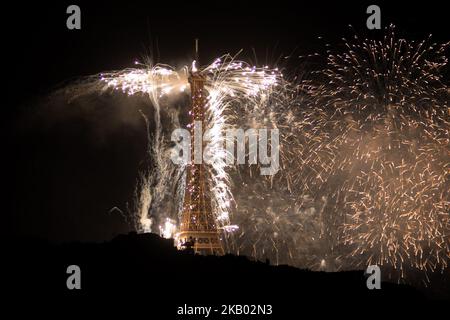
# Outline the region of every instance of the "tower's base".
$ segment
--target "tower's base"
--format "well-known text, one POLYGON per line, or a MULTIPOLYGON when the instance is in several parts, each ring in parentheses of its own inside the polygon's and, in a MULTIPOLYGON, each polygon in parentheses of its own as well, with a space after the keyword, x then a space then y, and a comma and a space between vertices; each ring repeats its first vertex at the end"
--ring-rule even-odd
POLYGON ((192 250, 196 253, 206 255, 223 255, 224 251, 218 233, 213 231, 183 231, 178 234, 178 238, 180 242, 185 244, 190 242, 192 250))

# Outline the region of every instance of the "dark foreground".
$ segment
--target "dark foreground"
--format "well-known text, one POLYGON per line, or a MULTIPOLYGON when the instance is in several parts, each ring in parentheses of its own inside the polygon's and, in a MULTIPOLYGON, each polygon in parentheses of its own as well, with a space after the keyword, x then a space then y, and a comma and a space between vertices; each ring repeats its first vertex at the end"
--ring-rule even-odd
MULTIPOLYGON (((120 236, 109 242, 99 244, 81 243, 54 245, 44 241, 22 240, 6 247, 2 260, 4 266, 2 292, 7 295, 7 303, 21 301, 21 306, 38 305, 39 309, 53 308, 57 305, 73 311, 94 308, 111 312, 122 311, 143 313, 149 319, 204 319, 205 315, 187 316, 177 315, 181 308, 184 313, 192 306, 209 306, 212 310, 208 318, 229 319, 296 319, 306 311, 317 315, 330 314, 351 316, 354 307, 364 308, 370 313, 386 306, 393 306, 399 309, 410 309, 436 302, 444 308, 449 298, 445 292, 430 295, 427 291, 409 286, 383 282, 380 290, 367 290, 364 271, 329 273, 308 271, 286 266, 272 266, 266 263, 250 261, 246 258, 227 255, 222 257, 208 256, 197 256, 177 251, 169 241, 152 234, 131 234, 120 236), (81 290, 68 290, 66 283, 69 276, 66 272, 69 265, 78 265, 81 270, 81 290), (246 312, 266 310, 269 314, 263 315, 221 314, 226 309, 223 305, 248 305, 246 312)), ((239 307, 233 307, 226 312, 239 313, 239 307)))

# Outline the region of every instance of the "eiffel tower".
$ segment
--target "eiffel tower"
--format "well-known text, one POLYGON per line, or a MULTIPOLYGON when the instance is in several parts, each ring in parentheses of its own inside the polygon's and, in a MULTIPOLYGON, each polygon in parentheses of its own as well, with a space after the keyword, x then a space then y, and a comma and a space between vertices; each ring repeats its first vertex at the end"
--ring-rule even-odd
MULTIPOLYGON (((187 167, 187 171, 185 193, 181 219, 180 231, 177 238, 183 243, 190 243, 195 253, 220 255, 224 254, 219 232, 214 218, 207 179, 207 171, 206 164, 201 163, 199 164, 194 163, 194 122, 198 121, 202 123, 202 128, 206 128, 205 118, 207 93, 204 87, 205 79, 201 73, 193 70, 190 75, 189 79, 191 90, 191 97, 192 101, 190 113, 191 117, 191 162, 187 167)), ((198 50, 198 44, 196 40, 196 57, 198 50)), ((205 146, 203 145, 202 151, 205 146)))

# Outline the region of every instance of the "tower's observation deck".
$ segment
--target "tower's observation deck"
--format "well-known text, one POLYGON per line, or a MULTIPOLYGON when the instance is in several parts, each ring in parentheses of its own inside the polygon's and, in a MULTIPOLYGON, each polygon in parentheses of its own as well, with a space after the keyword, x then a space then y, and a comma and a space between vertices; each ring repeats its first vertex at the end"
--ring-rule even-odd
POLYGON ((181 219, 180 232, 177 238, 182 242, 189 242, 193 243, 193 248, 196 253, 205 254, 223 254, 224 252, 217 227, 212 210, 211 200, 209 194, 209 188, 206 164, 202 163, 198 164, 194 162, 194 122, 202 122, 202 128, 205 128, 205 116, 207 100, 206 97, 207 94, 204 88, 205 79, 199 72, 192 72, 189 80, 191 88, 191 96, 192 102, 190 116, 191 114, 191 162, 187 166, 186 186, 181 219))

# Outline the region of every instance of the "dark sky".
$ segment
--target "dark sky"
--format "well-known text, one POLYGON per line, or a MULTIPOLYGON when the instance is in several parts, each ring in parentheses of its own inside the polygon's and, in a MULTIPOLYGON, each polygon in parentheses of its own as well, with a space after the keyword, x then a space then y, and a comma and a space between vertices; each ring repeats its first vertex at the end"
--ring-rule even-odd
POLYGON ((2 125, 6 142, 3 146, 4 196, 2 207, 3 228, 14 235, 35 235, 56 240, 95 240, 110 239, 115 233, 125 232, 130 228, 121 216, 107 213, 114 205, 125 210, 127 201, 131 205, 139 168, 143 165, 146 144, 144 126, 138 111, 145 104, 138 98, 130 102, 102 98, 85 105, 46 99, 49 93, 66 81, 107 70, 115 70, 133 66, 135 60, 151 53, 158 62, 179 65, 187 64, 192 57, 193 38, 200 38, 201 60, 205 63, 222 54, 245 49, 241 57, 264 63, 273 63, 280 56, 294 52, 301 54, 320 51, 324 43, 339 44, 341 38, 351 36, 350 23, 359 34, 370 37, 379 36, 379 32, 366 30, 366 6, 375 3, 381 6, 383 27, 393 22, 401 35, 409 39, 421 39, 432 33, 435 41, 449 41, 448 11, 443 8, 444 1, 428 1, 424 2, 402 1, 377 2, 371 1, 298 1, 273 1, 271 5, 261 5, 262 1, 221 2, 217 1, 184 1, 182 5, 172 1, 123 1, 119 4, 108 1, 68 1, 2 4, 3 58, 5 102, 3 109, 2 125), (82 14, 82 29, 69 31, 66 27, 66 7, 71 4, 79 4, 82 14))

